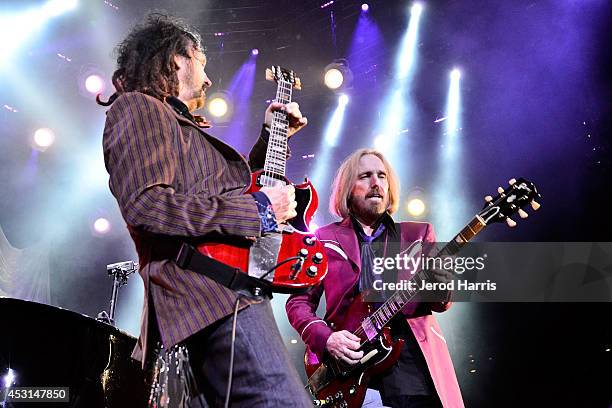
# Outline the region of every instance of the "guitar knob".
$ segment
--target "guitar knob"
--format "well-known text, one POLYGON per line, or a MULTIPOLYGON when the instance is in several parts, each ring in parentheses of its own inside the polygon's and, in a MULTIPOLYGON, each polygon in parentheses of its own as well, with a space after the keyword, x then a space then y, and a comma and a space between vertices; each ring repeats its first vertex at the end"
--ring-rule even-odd
POLYGON ((301 257, 305 258, 307 257, 309 253, 307 249, 303 248, 299 250, 298 256, 301 257))
POLYGON ((315 244, 316 238, 306 236, 303 240, 304 244, 308 246, 313 246, 315 244))
POLYGON ((311 277, 309 278, 314 278, 317 274, 318 273, 318 269, 316 266, 312 265, 310 266, 309 266, 306 272, 307 276, 311 277))
POLYGON ((349 389, 349 394, 352 395, 356 393, 356 388, 355 386, 351 386, 349 389))
POLYGON ((312 259, 313 263, 318 264, 320 264, 323 260, 323 255, 319 252, 317 252, 313 257, 312 259))

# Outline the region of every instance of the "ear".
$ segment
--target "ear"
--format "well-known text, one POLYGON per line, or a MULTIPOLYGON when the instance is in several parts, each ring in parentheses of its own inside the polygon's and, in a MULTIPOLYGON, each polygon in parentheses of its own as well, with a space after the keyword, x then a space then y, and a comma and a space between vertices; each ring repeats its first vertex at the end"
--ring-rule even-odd
POLYGON ((173 57, 174 62, 177 69, 178 70, 183 69, 185 64, 185 58, 177 54, 176 53, 173 57))

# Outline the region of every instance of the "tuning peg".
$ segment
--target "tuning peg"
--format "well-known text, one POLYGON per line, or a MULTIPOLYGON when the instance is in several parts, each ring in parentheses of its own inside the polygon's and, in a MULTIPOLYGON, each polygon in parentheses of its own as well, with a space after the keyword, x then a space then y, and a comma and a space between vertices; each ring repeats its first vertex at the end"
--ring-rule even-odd
POLYGON ((528 217, 528 213, 521 209, 519 209, 518 212, 519 216, 523 219, 528 217))
POLYGON ((516 179, 515 178, 511 178, 513 179, 510 179, 508 183, 510 184, 508 185, 512 185, 516 183, 516 179))
POLYGON ((531 206, 534 210, 538 210, 541 206, 540 204, 533 200, 531 202, 531 206))
POLYGON ((506 218, 506 222, 509 227, 514 227, 518 224, 510 218, 508 218, 510 217, 506 218))
POLYGON ((499 194, 503 194, 504 193, 504 189, 500 186, 497 190, 499 194))
POLYGON ((493 197, 489 195, 488 195, 484 197, 485 201, 490 203, 493 199, 493 197))

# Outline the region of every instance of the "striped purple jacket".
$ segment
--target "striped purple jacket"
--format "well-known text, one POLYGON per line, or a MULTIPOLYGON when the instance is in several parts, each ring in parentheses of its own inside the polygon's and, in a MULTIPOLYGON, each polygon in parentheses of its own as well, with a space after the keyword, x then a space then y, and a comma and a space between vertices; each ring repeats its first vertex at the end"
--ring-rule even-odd
MULTIPOLYGON (((144 282, 145 296, 140 337, 132 357, 144 362, 148 346, 149 322, 156 318, 160 337, 165 347, 171 347, 219 319, 232 313, 236 297, 234 292, 199 274, 179 268, 173 260, 182 241, 194 242, 216 234, 243 237, 260 235, 260 219, 254 197, 244 193, 250 182, 250 167, 246 160, 230 146, 206 133, 189 120, 180 115, 167 103, 138 92, 122 94, 112 105, 107 114, 103 138, 105 164, 110 177, 109 185, 135 244, 140 263, 140 274, 144 282)), ((251 152, 250 164, 261 168, 266 147, 266 132, 262 130, 262 134, 251 152)))

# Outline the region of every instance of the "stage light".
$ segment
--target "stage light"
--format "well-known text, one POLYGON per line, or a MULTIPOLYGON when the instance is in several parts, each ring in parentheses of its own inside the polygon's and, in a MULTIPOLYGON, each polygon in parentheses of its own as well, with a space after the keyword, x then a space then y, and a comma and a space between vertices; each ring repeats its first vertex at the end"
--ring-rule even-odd
POLYGON ((221 117, 225 115, 227 113, 228 109, 228 105, 226 100, 220 97, 217 97, 210 100, 209 105, 209 111, 213 117, 221 117))
POLYGON ((450 76, 451 80, 459 80, 461 77, 461 72, 458 68, 454 68, 450 73, 450 76))
POLYGON ((257 56, 259 54, 259 50, 257 48, 253 48, 255 49, 252 49, 251 53, 253 56, 257 56))
POLYGON ((426 206, 423 200, 419 198, 414 198, 410 200, 409 200, 406 207, 409 214, 414 217, 418 217, 420 216, 425 212, 426 206))
MULTIPOLYGON (((347 95, 343 94, 338 97, 337 105, 328 121, 318 148, 316 156, 314 170, 311 176, 312 181, 318 186, 319 197, 323 197, 329 194, 330 176, 333 172, 331 165, 334 161, 334 155, 338 153, 335 148, 339 143, 342 132, 347 104, 349 99, 347 95)), ((312 221, 309 226, 309 231, 314 232, 319 226, 312 221)))
POLYGON ((4 377, 4 388, 10 388, 15 382, 15 377, 16 379, 15 372, 10 368, 9 368, 7 373, 4 377))
POLYGON ((74 9, 78 4, 78 0, 52 0, 48 2, 43 6, 44 13, 51 17, 55 17, 66 12, 74 9))
POLYGON ((414 3, 411 9, 411 16, 409 22, 408 28, 402 42, 397 62, 398 66, 398 73, 397 75, 399 79, 410 79, 414 70, 414 62, 416 58, 418 39, 418 29, 423 7, 420 3, 414 3))
POLYGON ((333 68, 326 71, 324 79, 325 84, 328 88, 333 89, 338 89, 342 84, 344 80, 342 72, 335 68, 333 68))
POLYGON ((384 153, 384 152, 388 152, 393 143, 391 139, 391 138, 384 134, 380 134, 374 138, 373 144, 375 148, 375 149, 379 150, 384 153))
POLYGON ((454 136, 458 133, 460 126, 460 83, 461 73, 458 68, 454 68, 450 73, 450 80, 449 91, 447 99, 447 115, 448 119, 446 123, 446 133, 449 135, 454 136))
POLYGON ((324 139, 326 143, 325 149, 336 146, 340 135, 344 119, 347 104, 349 99, 346 94, 341 94, 338 99, 338 104, 332 115, 324 132, 324 139))
POLYGON ((338 59, 327 65, 324 70, 324 84, 330 89, 338 91, 349 88, 352 84, 353 75, 346 60, 342 59, 338 59))
POLYGON ((106 83, 104 79, 108 76, 97 64, 87 63, 80 66, 77 76, 78 85, 80 94, 89 101, 91 101, 93 95, 97 95, 103 93, 106 83))
POLYGON ((85 80, 85 89, 90 93, 96 95, 102 92, 104 87, 104 82, 102 78, 98 75, 96 74, 90 74, 85 80))
POLYGON ((10 66, 9 62, 13 61, 12 56, 13 52, 17 49, 38 31, 40 31, 48 20, 70 10, 74 9, 79 2, 76 0, 51 0, 41 6, 33 7, 21 12, 12 13, 0 12, 0 54, 2 58, 0 61, 0 70, 10 66))
POLYGON ((296 344, 299 342, 295 339, 291 339, 290 342, 292 344, 296 344))
POLYGON ((419 3, 414 3, 411 8, 406 10, 406 14, 410 13, 408 24, 396 54, 393 80, 385 95, 381 112, 383 117, 377 123, 374 133, 378 135, 373 141, 375 148, 387 153, 387 158, 400 174, 409 174, 410 161, 404 160, 400 153, 406 143, 411 142, 407 137, 399 137, 406 132, 402 129, 410 129, 417 104, 412 95, 418 50, 418 32, 423 6, 419 3))
POLYGON ((51 129, 47 128, 41 128, 36 130, 34 134, 34 147, 40 151, 44 151, 54 143, 55 137, 54 133, 51 129))
POLYGON ((367 12, 369 9, 369 5, 367 3, 363 3, 361 6, 361 8, 363 12, 367 12))
MULTIPOLYGON (((244 136, 248 131, 249 121, 247 118, 251 118, 251 104, 257 69, 257 58, 251 54, 244 61, 238 70, 234 72, 225 91, 221 94, 228 104, 229 112, 223 117, 219 119, 215 118, 214 123, 228 122, 228 126, 217 129, 217 136, 220 137, 239 151, 248 151, 250 147, 247 140, 244 136), (230 120, 230 116, 235 118, 235 120, 230 120)), ((218 93, 208 98, 219 95, 218 93)))
POLYGON ((105 234, 109 232, 111 228, 111 226, 110 222, 106 218, 100 217, 94 221, 93 228, 96 233, 101 234, 105 234))
POLYGON ((233 94, 225 90, 215 92, 208 96, 206 107, 208 114, 216 123, 224 123, 229 121, 234 112, 234 104, 232 95, 233 94))
POLYGON ((449 81, 445 115, 446 119, 441 124, 441 145, 438 155, 438 168, 433 190, 432 205, 433 222, 436 226, 438 239, 442 241, 452 239, 454 233, 461 228, 461 220, 469 218, 470 214, 467 208, 467 200, 465 189, 461 188, 461 176, 464 172, 464 165, 462 140, 459 136, 461 125, 461 97, 460 93, 461 73, 459 69, 455 68, 449 72, 449 81))

